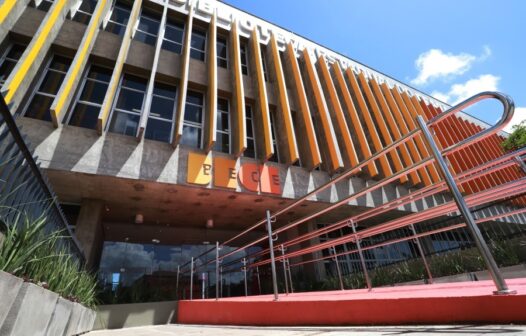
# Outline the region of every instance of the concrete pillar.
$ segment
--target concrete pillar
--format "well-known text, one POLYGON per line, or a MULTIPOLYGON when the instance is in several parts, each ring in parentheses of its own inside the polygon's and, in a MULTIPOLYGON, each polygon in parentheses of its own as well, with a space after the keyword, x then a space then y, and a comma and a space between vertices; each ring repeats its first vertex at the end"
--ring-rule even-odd
POLYGON ((2 43, 27 6, 30 0, 18 0, 16 1, 5 1, 0 4, 0 43, 2 43))
POLYGON ((102 250, 103 242, 103 229, 101 221, 104 209, 104 203, 102 200, 90 199, 82 199, 81 207, 76 226, 75 232, 86 257, 86 265, 88 269, 93 269, 97 268, 102 250))

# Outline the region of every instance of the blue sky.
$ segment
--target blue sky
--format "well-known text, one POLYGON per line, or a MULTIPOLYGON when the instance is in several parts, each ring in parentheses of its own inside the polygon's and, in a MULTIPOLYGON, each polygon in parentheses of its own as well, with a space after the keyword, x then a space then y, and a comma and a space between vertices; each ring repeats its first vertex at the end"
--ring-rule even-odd
MULTIPOLYGON (((449 103, 454 103, 482 90, 496 90, 512 95, 518 108, 513 123, 526 119, 526 92, 524 82, 526 78, 526 1, 455 0, 427 1, 406 0, 402 1, 374 0, 364 1, 334 0, 225 0, 225 2, 283 27, 378 70, 449 103)), ((501 114, 497 104, 487 104, 469 112, 490 123, 495 122, 501 114)))

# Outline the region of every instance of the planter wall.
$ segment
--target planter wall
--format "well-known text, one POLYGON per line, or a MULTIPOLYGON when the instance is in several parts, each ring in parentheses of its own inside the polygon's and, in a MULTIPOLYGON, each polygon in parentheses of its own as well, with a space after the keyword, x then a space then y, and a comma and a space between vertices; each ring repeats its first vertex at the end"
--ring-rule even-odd
POLYGON ((0 329, 4 322, 7 316, 23 284, 24 283, 22 279, 13 276, 7 273, 0 271, 0 295, 1 299, 0 310, 0 329))
POLYGON ((90 331, 94 325, 95 312, 77 303, 71 302, 62 298, 57 294, 34 284, 26 282, 10 274, 0 271, 0 297, 2 301, 0 308, 0 336, 22 336, 26 335, 37 336, 72 336, 90 331))

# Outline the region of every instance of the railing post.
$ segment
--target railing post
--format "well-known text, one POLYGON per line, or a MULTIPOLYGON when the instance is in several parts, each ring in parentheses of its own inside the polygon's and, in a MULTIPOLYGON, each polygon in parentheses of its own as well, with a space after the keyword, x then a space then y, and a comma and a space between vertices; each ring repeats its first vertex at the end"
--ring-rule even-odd
POLYGON ((274 300, 277 301, 278 299, 278 294, 277 279, 275 262, 274 251, 273 243, 272 230, 272 223, 270 210, 266 210, 267 229, 269 242, 269 250, 271 262, 271 267, 272 279, 274 296, 274 300))
POLYGON ((524 174, 526 174, 526 164, 520 156, 516 156, 515 159, 515 160, 518 164, 524 174))
MULTIPOLYGON (((283 257, 282 261, 284 275, 285 287, 285 292, 288 296, 289 291, 288 286, 287 272, 286 267, 286 259, 284 258, 283 257)), ((285 248, 283 244, 281 244, 280 247, 281 252, 282 256, 284 256, 285 252, 285 248)))
POLYGON ((329 249, 329 251, 333 254, 338 276, 341 290, 344 290, 344 286, 341 272, 339 262, 336 255, 336 250, 334 246, 329 249))
POLYGON ((429 148, 430 148, 437 164, 443 176, 456 203, 458 208, 465 220, 467 227, 475 241, 476 244, 487 266, 489 272, 497 288, 494 294, 516 294, 516 291, 510 290, 501 274, 499 269, 472 215, 470 210, 458 188, 453 177, 424 120, 421 116, 417 116, 417 121, 429 148))
POLYGON ((178 295, 179 281, 180 271, 180 267, 178 264, 177 268, 176 285, 176 301, 179 297, 178 295))
POLYGON ((287 257, 286 261, 288 272, 289 279, 290 291, 292 293, 294 293, 292 277, 291 272, 290 263, 288 258, 287 257))
POLYGON ((201 289, 202 295, 202 299, 205 299, 205 291, 206 277, 207 273, 206 272, 202 272, 201 274, 202 280, 201 278, 202 282, 201 280, 202 286, 202 291, 201 289))
POLYGON ((219 298, 219 243, 220 242, 216 241, 216 260, 215 264, 216 264, 215 274, 216 282, 216 300, 220 299, 219 298))
POLYGON ((415 236, 414 241, 417 246, 419 253, 424 264, 425 269, 428 276, 428 281, 431 285, 433 283, 433 279, 431 270, 428 263, 422 246, 418 237, 417 238, 417 233, 415 228, 413 224, 409 226, 414 236, 415 236))
POLYGON ((259 294, 261 295, 262 293, 261 284, 260 277, 259 268, 257 265, 256 268, 257 279, 259 294))
POLYGON ((371 291, 372 287, 372 285, 368 272, 364 257, 363 252, 361 248, 361 241, 357 235, 356 225, 352 219, 350 222, 353 233, 355 236, 357 249, 358 249, 359 256, 365 279, 368 290, 371 291))
POLYGON ((193 281, 194 263, 194 259, 192 256, 191 260, 190 273, 190 300, 194 299, 193 298, 193 281))
POLYGON ((220 296, 222 299, 223 295, 223 268, 221 265, 220 270, 220 296))
POLYGON ((247 266, 247 262, 246 258, 243 258, 242 261, 243 266, 242 268, 244 275, 244 284, 245 296, 248 296, 247 276, 247 269, 246 264, 247 266))

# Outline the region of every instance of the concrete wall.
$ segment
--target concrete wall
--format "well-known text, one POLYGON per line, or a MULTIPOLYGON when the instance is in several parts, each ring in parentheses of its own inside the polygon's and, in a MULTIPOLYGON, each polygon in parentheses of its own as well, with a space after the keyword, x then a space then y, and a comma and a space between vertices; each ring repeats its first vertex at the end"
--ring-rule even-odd
POLYGON ((23 335, 42 336, 57 336, 61 335, 68 336, 84 333, 92 329, 95 318, 95 312, 81 305, 62 298, 57 294, 34 284, 23 280, 10 274, 0 271, 0 336, 19 336, 23 335))
POLYGON ((94 330, 105 329, 112 329, 150 325, 157 325, 174 323, 177 316, 177 301, 166 301, 164 302, 134 303, 130 304, 102 305, 98 307, 94 330))

